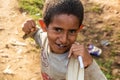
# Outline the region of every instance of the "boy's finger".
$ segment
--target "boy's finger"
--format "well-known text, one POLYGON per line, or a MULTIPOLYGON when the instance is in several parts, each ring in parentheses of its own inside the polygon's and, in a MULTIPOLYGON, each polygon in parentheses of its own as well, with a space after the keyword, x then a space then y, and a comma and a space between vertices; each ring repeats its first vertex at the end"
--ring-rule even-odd
POLYGON ((23 23, 22 23, 21 27, 23 28, 26 22, 25 22, 23 23))
POLYGON ((79 44, 75 42, 73 45, 72 43, 72 47, 70 49, 69 53, 68 58, 70 58, 73 52, 73 47, 76 43, 77 45, 79 44))
POLYGON ((68 58, 70 58, 72 54, 72 47, 69 52, 68 58))
POLYGON ((36 25, 34 21, 35 20, 31 20, 32 27, 35 27, 36 25))
POLYGON ((26 22, 25 24, 24 24, 22 29, 25 33, 26 34, 30 32, 29 30, 30 29, 24 26, 27 26, 26 22))
POLYGON ((80 45, 80 43, 78 42, 76 42, 73 44, 80 45))
POLYGON ((24 26, 27 22, 33 20, 31 19, 27 19, 24 23, 23 21, 22 27, 24 27, 24 26))

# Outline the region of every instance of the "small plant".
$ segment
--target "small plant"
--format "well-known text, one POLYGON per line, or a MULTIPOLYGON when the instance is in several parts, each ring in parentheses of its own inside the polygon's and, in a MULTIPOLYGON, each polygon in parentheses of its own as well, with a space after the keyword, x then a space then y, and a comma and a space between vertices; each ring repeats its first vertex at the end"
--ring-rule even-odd
POLYGON ((37 19, 41 17, 42 15, 42 11, 44 0, 18 0, 19 2, 19 7, 21 12, 26 12, 26 13, 31 15, 34 19, 37 19))
POLYGON ((100 14, 101 14, 103 10, 102 9, 100 6, 101 5, 92 4, 94 3, 88 3, 90 4, 86 5, 85 12, 94 12, 100 14), (94 6, 91 6, 92 5, 94 6))
POLYGON ((96 5, 91 7, 91 11, 98 13, 101 13, 102 11, 102 10, 99 5, 96 5))
POLYGON ((100 59, 96 58, 96 60, 100 67, 104 73, 108 80, 114 80, 114 76, 113 78, 111 71, 112 73, 111 69, 112 71, 111 66, 113 62, 113 58, 105 60, 105 62, 103 62, 103 59, 100 59))

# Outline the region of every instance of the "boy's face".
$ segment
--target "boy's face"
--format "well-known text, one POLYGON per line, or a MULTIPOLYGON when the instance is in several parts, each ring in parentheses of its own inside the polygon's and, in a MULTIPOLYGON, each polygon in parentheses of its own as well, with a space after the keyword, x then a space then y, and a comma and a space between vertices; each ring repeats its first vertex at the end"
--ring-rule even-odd
POLYGON ((49 43, 50 48, 52 52, 59 54, 63 54, 65 52, 69 51, 69 50, 71 46, 75 41, 77 36, 77 34, 79 30, 79 21, 77 17, 73 15, 63 14, 59 14, 61 15, 57 15, 53 17, 52 21, 48 26, 47 31, 49 43))

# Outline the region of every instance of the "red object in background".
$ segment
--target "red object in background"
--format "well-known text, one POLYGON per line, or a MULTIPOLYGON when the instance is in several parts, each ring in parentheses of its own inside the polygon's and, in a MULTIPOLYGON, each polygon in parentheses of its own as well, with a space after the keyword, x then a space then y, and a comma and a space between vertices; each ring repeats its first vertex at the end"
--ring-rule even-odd
POLYGON ((80 28, 80 30, 85 26, 81 25, 80 28))
POLYGON ((39 23, 44 32, 46 31, 46 26, 42 19, 41 20, 40 18, 39 23))

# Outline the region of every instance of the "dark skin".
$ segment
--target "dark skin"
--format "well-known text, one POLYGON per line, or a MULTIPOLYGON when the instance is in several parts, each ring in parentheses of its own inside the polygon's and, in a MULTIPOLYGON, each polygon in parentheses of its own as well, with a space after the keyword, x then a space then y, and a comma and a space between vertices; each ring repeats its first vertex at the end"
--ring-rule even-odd
MULTIPOLYGON (((82 56, 84 65, 85 67, 89 66, 92 62, 93 59, 92 59, 91 55, 90 55, 85 47, 85 45, 75 42, 76 38, 77 38, 77 34, 79 31, 80 30, 79 21, 77 17, 73 15, 63 14, 59 14, 61 15, 57 15, 53 17, 53 19, 46 29, 47 35, 48 33, 48 38, 49 44, 51 51, 57 54, 63 54, 65 52, 69 51, 69 53, 68 57, 74 56, 76 59, 78 56, 82 56)), ((35 22, 32 20, 28 20, 24 23, 23 28, 23 32, 24 30, 25 34, 29 34, 29 33, 37 30, 35 22)))

